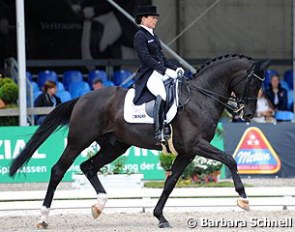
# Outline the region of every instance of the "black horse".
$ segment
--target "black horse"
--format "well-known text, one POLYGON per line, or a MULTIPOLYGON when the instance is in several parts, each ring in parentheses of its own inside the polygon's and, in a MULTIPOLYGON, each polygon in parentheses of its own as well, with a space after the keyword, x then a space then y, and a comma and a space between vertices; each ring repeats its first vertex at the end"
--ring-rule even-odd
MULTIPOLYGON (((245 190, 237 169, 237 164, 231 155, 223 152, 212 146, 210 142, 214 136, 217 124, 225 107, 232 109, 227 103, 233 91, 237 105, 236 111, 243 119, 248 120, 255 116, 257 94, 262 85, 265 70, 270 62, 257 61, 241 55, 225 55, 212 60, 204 65, 192 79, 182 81, 179 87, 180 93, 179 99, 182 106, 171 123, 173 130, 173 144, 178 154, 172 166, 170 175, 166 180, 164 189, 154 210, 154 215, 159 221, 159 227, 171 227, 163 215, 164 206, 177 181, 185 168, 194 158, 197 154, 204 157, 220 161, 229 168, 237 192, 242 199, 238 203, 241 208, 248 209, 245 190)), ((119 157, 132 145, 148 149, 161 150, 161 146, 154 141, 153 125, 141 124, 127 124, 123 118, 123 110, 124 100, 127 90, 119 87, 109 87, 87 94, 80 98, 59 105, 47 116, 45 121, 37 130, 29 141, 24 149, 13 162, 10 169, 10 176, 14 176, 19 168, 29 161, 36 149, 57 129, 65 125, 69 125, 68 143, 61 157, 51 170, 51 177, 41 211, 42 216, 38 227, 47 228, 47 218, 56 188, 61 181, 64 175, 78 155, 94 141, 98 142, 101 147, 100 151, 93 157, 81 164, 81 169, 93 186, 98 196, 107 195, 97 176, 99 169, 119 157)), ((106 199, 98 198, 99 204, 92 208, 95 219, 101 213, 106 199)))

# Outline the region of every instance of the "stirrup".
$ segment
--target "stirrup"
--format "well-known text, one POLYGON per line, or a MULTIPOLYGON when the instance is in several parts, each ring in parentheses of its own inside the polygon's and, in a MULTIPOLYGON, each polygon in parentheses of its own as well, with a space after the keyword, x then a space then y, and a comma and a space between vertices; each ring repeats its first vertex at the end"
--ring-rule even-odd
POLYGON ((157 142, 157 144, 162 144, 162 145, 166 146, 168 143, 163 134, 162 132, 161 135, 159 135, 155 136, 155 138, 157 142))
POLYGON ((163 128, 159 134, 157 132, 157 135, 156 133, 154 137, 158 144, 168 145, 167 144, 167 136, 165 136, 163 128))
POLYGON ((163 138, 162 137, 161 143, 162 145, 167 146, 168 144, 167 140, 166 140, 163 138))

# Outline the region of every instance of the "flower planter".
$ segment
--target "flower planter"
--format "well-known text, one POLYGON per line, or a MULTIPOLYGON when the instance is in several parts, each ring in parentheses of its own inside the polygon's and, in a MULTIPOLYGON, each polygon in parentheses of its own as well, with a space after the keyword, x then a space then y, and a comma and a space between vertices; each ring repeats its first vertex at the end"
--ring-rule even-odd
MULTIPOLYGON (((112 175, 98 175, 99 178, 106 191, 110 190, 111 189, 121 189, 126 188, 131 189, 129 188, 135 189, 139 189, 143 187, 143 174, 129 174, 131 175, 125 174, 114 174, 112 175)), ((78 189, 93 188, 86 177, 82 174, 73 174, 72 178, 74 182, 72 183, 72 187, 78 189)))

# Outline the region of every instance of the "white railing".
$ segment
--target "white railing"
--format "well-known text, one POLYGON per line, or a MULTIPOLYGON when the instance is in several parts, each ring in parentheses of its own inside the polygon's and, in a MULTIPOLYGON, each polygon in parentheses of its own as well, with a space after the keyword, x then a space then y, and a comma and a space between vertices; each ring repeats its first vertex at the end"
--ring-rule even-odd
MULTIPOLYGON (((53 107, 30 107, 28 108, 27 109, 28 115, 41 115, 48 114, 55 108, 53 107)), ((19 116, 19 108, 9 108, 5 109, 0 109, 0 117, 3 116, 19 116)))
MULTIPOLYGON (((175 188, 167 202, 166 207, 194 208, 198 209, 203 208, 237 208, 236 203, 237 195, 233 188, 175 188)), ((295 209, 295 187, 255 187, 253 188, 247 188, 247 192, 251 208, 262 210, 273 207, 277 209, 295 209)), ((137 208, 144 212, 148 209, 154 208, 163 189, 158 189, 142 188, 141 191, 135 191, 131 188, 128 189, 112 189, 108 191, 109 200, 106 205, 106 208, 137 208)), ((46 192, 45 191, 23 191, 19 192, 15 191, 0 192, 0 211, 39 210, 46 192)), ((56 191, 53 204, 53 209, 86 209, 96 202, 96 194, 91 188, 87 190, 64 190, 56 191)))

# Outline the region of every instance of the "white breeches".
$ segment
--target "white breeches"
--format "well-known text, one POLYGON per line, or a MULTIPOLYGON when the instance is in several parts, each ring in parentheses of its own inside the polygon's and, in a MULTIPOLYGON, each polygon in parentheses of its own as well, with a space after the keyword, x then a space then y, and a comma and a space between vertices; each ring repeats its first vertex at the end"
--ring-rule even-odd
POLYGON ((147 82, 147 87, 152 94, 157 97, 159 94, 163 100, 166 101, 166 93, 165 89, 164 84, 163 82, 170 78, 166 75, 163 75, 156 71, 153 71, 153 72, 149 78, 147 82))

